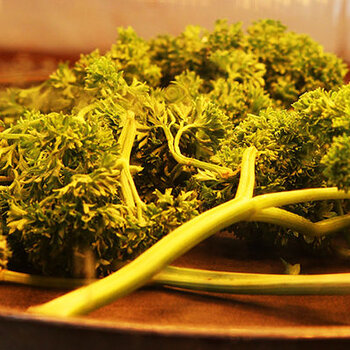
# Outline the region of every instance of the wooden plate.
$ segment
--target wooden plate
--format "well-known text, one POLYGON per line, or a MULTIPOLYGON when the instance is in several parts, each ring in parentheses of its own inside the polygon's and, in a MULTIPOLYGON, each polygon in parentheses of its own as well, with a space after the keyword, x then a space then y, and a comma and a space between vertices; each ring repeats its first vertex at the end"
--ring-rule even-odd
MULTIPOLYGON (((350 347, 350 296, 278 296, 230 295, 187 291, 169 288, 153 287, 143 288, 127 296, 84 317, 68 319, 57 319, 33 316, 25 312, 27 307, 47 301, 67 291, 61 290, 51 290, 17 285, 1 284, 0 289, 0 349, 76 349, 80 346, 89 349, 108 347, 126 349, 230 349, 235 345, 242 349, 269 349, 273 346, 283 345, 287 349, 306 348, 313 345, 319 349, 344 348, 350 347)), ((219 234, 204 242, 176 261, 175 265, 231 271, 274 273, 281 273, 284 269, 278 255, 251 247, 224 234, 219 234)), ((303 260, 302 265, 303 273, 326 273, 350 271, 346 263, 312 258, 303 260)))

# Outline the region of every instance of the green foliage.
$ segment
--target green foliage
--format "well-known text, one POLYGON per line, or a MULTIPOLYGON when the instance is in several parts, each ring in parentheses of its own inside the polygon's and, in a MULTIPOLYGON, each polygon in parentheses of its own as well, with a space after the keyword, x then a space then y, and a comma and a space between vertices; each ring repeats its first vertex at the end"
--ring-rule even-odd
POLYGON ((287 108, 293 102, 303 93, 319 87, 328 90, 335 88, 342 84, 346 71, 346 65, 334 55, 329 53, 325 53, 322 46, 314 41, 309 36, 302 34, 298 34, 287 30, 286 26, 277 21, 271 20, 262 20, 255 23, 248 28, 247 44, 247 48, 256 55, 260 62, 264 64, 266 68, 265 80, 266 88, 270 95, 282 105, 287 108))
POLYGON ((95 99, 108 95, 110 89, 123 96, 130 91, 145 85, 152 88, 165 87, 182 76, 187 76, 187 86, 191 88, 191 94, 200 93, 209 94, 215 102, 237 122, 250 113, 256 113, 270 106, 280 106, 288 108, 302 93, 319 87, 329 91, 342 84, 346 71, 344 63, 333 54, 325 53, 320 45, 307 36, 288 31, 280 22, 271 20, 261 20, 248 27, 248 34, 243 32, 241 23, 229 24, 223 20, 218 20, 212 31, 196 26, 189 26, 177 36, 161 35, 147 41, 138 36, 132 28, 119 28, 117 42, 103 55, 97 50, 83 56, 71 67, 66 63, 61 64, 46 82, 39 86, 28 89, 11 89, 1 94, 0 98, 1 104, 0 109, 2 116, 6 118, 7 124, 24 113, 26 109, 35 109, 44 113, 57 112, 70 113, 77 105, 81 108, 92 103, 95 99))
MULTIPOLYGON (((346 135, 350 134, 349 122, 350 118, 349 110, 350 94, 349 84, 333 91, 326 91, 320 88, 303 94, 298 101, 293 104, 291 110, 278 110, 271 108, 262 111, 258 114, 251 114, 238 124, 228 139, 223 142, 217 155, 222 163, 234 167, 238 167, 240 150, 248 146, 254 146, 259 150, 257 186, 263 190, 273 191, 296 188, 321 186, 326 180, 323 163, 329 162, 327 152, 335 152, 342 142, 346 148, 346 135)), ((344 147, 344 162, 346 152, 344 147)), ((338 175, 334 171, 334 178, 338 175)), ((341 157, 335 156, 340 161, 341 157)))
POLYGON ((236 127, 230 138, 224 142, 220 151, 217 155, 222 158, 224 164, 228 164, 232 167, 237 167, 239 160, 237 154, 241 154, 241 150, 249 146, 255 146, 259 152, 259 157, 257 161, 257 189, 268 191, 288 190, 302 186, 308 185, 308 181, 309 175, 303 175, 312 172, 316 164, 313 159, 308 160, 306 156, 306 149, 309 141, 308 136, 303 134, 300 127, 300 116, 293 111, 268 109, 262 112, 258 115, 250 115, 236 127))
POLYGON ((229 79, 220 78, 213 82, 213 89, 209 94, 212 100, 222 108, 225 113, 229 116, 233 124, 237 124, 246 118, 248 114, 257 114, 261 111, 273 105, 273 103, 264 89, 260 86, 254 86, 250 83, 240 83, 236 81, 232 81, 229 79))
POLYGON ((263 86, 265 90, 277 104, 288 108, 301 94, 319 87, 329 90, 341 85, 347 70, 345 64, 333 54, 324 52, 322 47, 308 36, 289 31, 279 21, 271 20, 261 20, 248 27, 247 34, 243 32, 240 23, 229 25, 226 21, 218 20, 212 32, 196 26, 190 26, 182 33, 176 37, 168 35, 155 38, 151 40, 151 53, 154 61, 162 70, 162 85, 168 85, 176 76, 187 70, 194 71, 204 80, 203 87, 206 91, 210 91, 212 85, 217 79, 229 77, 240 82, 249 81, 254 86, 263 86))
POLYGON ((75 256, 91 249, 96 259, 96 268, 99 273, 105 274, 113 270, 124 261, 137 255, 169 231, 197 213, 198 202, 194 193, 186 192, 174 198, 168 189, 165 196, 158 191, 155 196, 160 198, 146 206, 142 220, 135 215, 132 208, 128 207, 122 193, 122 164, 118 144, 110 127, 99 114, 91 114, 83 118, 71 115, 28 113, 16 125, 5 130, 1 135, 2 143, 0 163, 3 173, 13 179, 11 184, 2 195, 6 206, 7 201, 6 225, 11 244, 21 246, 25 252, 30 265, 35 270, 46 274, 71 275, 75 270, 75 256))
MULTIPOLYGON (((328 184, 348 191, 350 183, 350 168, 349 164, 350 154, 349 102, 350 92, 349 85, 345 85, 338 89, 328 92, 321 88, 308 92, 301 96, 299 100, 293 104, 291 110, 278 110, 269 108, 256 115, 251 114, 238 124, 228 139, 224 141, 216 155, 222 165, 236 168, 240 165, 242 150, 253 145, 259 152, 256 167, 256 181, 255 194, 307 188, 324 187, 328 184)), ((328 218, 347 211, 348 205, 331 202, 326 203, 309 203, 288 207, 291 211, 313 220, 328 218)), ((268 231, 268 240, 272 240, 276 245, 276 239, 284 244, 290 240, 295 240, 294 232, 258 225, 254 230, 253 239, 264 236, 268 231)), ((229 191, 229 183, 224 186, 212 181, 210 192, 207 185, 203 190, 205 198, 212 197, 212 203, 216 202, 218 196, 229 191)), ((318 246, 324 246, 328 241, 324 239, 312 239, 308 238, 308 242, 318 246)), ((242 229, 247 239, 249 229, 242 229)), ((209 178, 206 184, 211 184, 209 178)))
POLYGON ((343 134, 345 135, 334 137, 334 138, 330 147, 326 155, 322 159, 322 164, 325 164, 324 174, 327 178, 329 184, 344 189, 349 190, 350 188, 350 135, 343 134))
POLYGON ((135 78, 141 82, 146 82, 151 85, 154 86, 158 85, 161 75, 160 68, 152 62, 149 52, 150 48, 150 44, 145 40, 138 36, 134 30, 130 27, 126 28, 118 28, 118 38, 116 42, 106 54, 106 57, 111 58, 115 63, 118 69, 119 70, 123 71, 125 80, 130 84, 135 78))
POLYGON ((242 28, 242 24, 241 22, 230 24, 228 24, 227 20, 220 19, 215 22, 213 32, 207 32, 203 39, 208 45, 211 49, 211 51, 222 50, 229 50, 241 47, 245 40, 244 34, 242 28))
MULTIPOLYGON (((346 189, 349 185, 348 146, 350 111, 350 90, 348 86, 340 88, 345 72, 344 64, 333 55, 325 53, 319 45, 306 36, 287 31, 279 22, 268 20, 255 23, 244 33, 240 23, 232 24, 219 20, 212 31, 196 26, 190 26, 177 36, 162 35, 147 41, 139 37, 132 28, 119 29, 117 42, 103 55, 97 50, 81 56, 75 64, 61 63, 48 80, 37 86, 26 89, 10 89, 0 93, 0 111, 3 122, 0 139, 0 203, 2 226, 0 234, 0 260, 7 260, 2 243, 5 237, 12 254, 9 262, 19 268, 24 266, 45 274, 75 275, 77 257, 94 256, 92 269, 101 275, 108 274, 152 245, 162 237, 200 213, 234 197, 237 187, 242 155, 247 147, 254 146, 259 152, 256 168, 256 194, 309 187, 325 186, 327 182, 346 189)), ((291 208, 311 218, 332 216, 335 210, 333 205, 318 206, 307 204, 291 208)), ((284 231, 265 229, 273 240, 284 231)))
POLYGON ((241 83, 250 83, 254 86, 264 86, 264 76, 266 72, 265 65, 259 62, 257 57, 250 53, 247 53, 241 50, 215 50, 210 56, 210 60, 223 72, 224 76, 230 80, 237 81, 241 83))
MULTIPOLYGON (((95 119, 86 120, 75 116, 52 113, 45 115, 30 112, 14 126, 3 132, 1 136, 3 146, 0 160, 2 171, 14 180, 9 187, 8 200, 7 225, 9 229, 9 235, 17 236, 28 255, 29 261, 35 268, 44 272, 53 271, 57 269, 66 272, 71 263, 72 256, 68 257, 72 250, 91 243, 91 238, 81 239, 90 219, 88 213, 93 217, 92 213, 113 203, 119 184, 115 181, 120 171, 114 168, 119 152, 110 129, 95 119)), ((100 226, 95 219, 95 224, 90 226, 88 232, 96 230, 100 226)))
POLYGON ((187 26, 185 30, 180 35, 176 37, 169 35, 162 35, 152 39, 150 43, 151 49, 150 53, 153 61, 161 68, 162 74, 161 85, 164 86, 168 85, 176 76, 187 70, 203 73, 199 75, 207 75, 208 70, 205 50, 206 46, 202 39, 203 35, 204 29, 198 26, 187 26))

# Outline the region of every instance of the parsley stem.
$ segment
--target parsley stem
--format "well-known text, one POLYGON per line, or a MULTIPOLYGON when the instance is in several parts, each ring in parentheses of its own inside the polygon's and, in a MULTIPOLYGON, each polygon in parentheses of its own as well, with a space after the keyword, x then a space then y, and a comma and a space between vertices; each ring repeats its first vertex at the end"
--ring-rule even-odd
MULTIPOLYGON (((193 158, 187 157, 182 154, 178 144, 180 137, 174 138, 168 126, 163 125, 162 128, 164 131, 168 144, 169 150, 176 161, 180 164, 191 166, 201 169, 212 171, 220 175, 221 177, 226 178, 233 176, 236 174, 231 168, 221 166, 211 163, 206 162, 193 158), (177 142, 174 142, 176 138, 177 142)), ((181 128, 177 133, 181 133, 181 128)))
MULTIPOLYGON (((168 266, 151 278, 148 285, 158 285, 179 288, 189 290, 220 293, 260 295, 264 294, 277 295, 295 295, 330 294, 335 295, 348 294, 350 291, 350 273, 325 274, 305 275, 292 275, 230 272, 168 266)), ((63 278, 40 276, 6 270, 0 270, 0 282, 4 282, 48 288, 72 289, 86 285, 97 280, 63 278)))
MULTIPOLYGON (((109 303, 128 294, 149 282, 151 278, 167 266, 173 261, 205 239, 217 232, 239 221, 249 221, 262 210, 270 207, 281 206, 306 201, 350 198, 350 193, 339 191, 335 188, 322 188, 299 190, 261 195, 251 198, 236 198, 209 210, 201 214, 177 228, 156 243, 133 261, 116 272, 87 286, 78 289, 44 304, 29 308, 30 312, 54 316, 71 316, 84 314, 109 303)), ((243 154, 241 180, 247 176, 251 176, 250 183, 254 180, 254 161, 256 152, 254 148, 248 148, 243 154)))
MULTIPOLYGON (((248 204, 252 201, 234 199, 207 211, 182 225, 171 232, 156 243, 133 261, 116 272, 88 286, 78 289, 44 304, 29 308, 29 312, 59 316, 71 316, 84 314, 109 303, 118 298, 126 295, 144 285, 156 274, 178 257, 186 252, 206 238, 235 222, 247 219, 253 214, 254 207, 248 204)), ((243 156, 243 162, 248 162, 250 166, 246 167, 242 167, 254 177, 254 163, 255 157, 249 157, 250 154, 256 155, 255 149, 249 147, 243 156)))
POLYGON ((47 288, 54 288, 73 289, 82 286, 91 282, 91 280, 83 279, 75 279, 67 278, 51 277, 35 275, 3 269, 0 269, 0 282, 5 282, 26 285, 47 288))
POLYGON ((159 274, 154 276, 152 280, 164 286, 178 287, 178 288, 210 292, 237 294, 262 295, 266 294, 271 295, 335 295, 348 294, 350 291, 350 273, 325 274, 309 275, 292 275, 270 274, 246 273, 237 273, 172 267, 170 266, 162 270, 159 274))
POLYGON ((251 201, 238 201, 229 206, 227 202, 223 205, 207 211, 184 224, 176 229, 160 240, 133 261, 116 272, 88 286, 78 289, 42 305, 30 308, 29 311, 48 315, 63 316, 71 316, 84 314, 109 303, 116 299, 126 295, 144 285, 156 274, 178 257, 183 254, 206 238, 235 222, 241 221, 247 219, 253 212, 254 208, 250 204, 251 201))
POLYGON ((268 208, 260 211, 249 219, 255 221, 269 223, 289 228, 310 237, 319 237, 334 233, 350 226, 350 214, 335 217, 323 220, 315 223, 301 216, 279 208, 268 208))
POLYGON ((94 103, 90 104, 89 104, 80 109, 78 113, 77 112, 77 117, 82 119, 86 118, 85 117, 88 113, 96 108, 96 104, 94 103))
POLYGON ((130 169, 130 158, 137 131, 135 118, 133 112, 128 113, 119 140, 120 147, 122 151, 121 156, 122 165, 121 176, 121 182, 122 192, 126 203, 128 207, 137 209, 137 217, 142 223, 143 219, 142 212, 144 204, 139 195, 132 176, 130 169))
POLYGON ((29 134, 23 134, 17 133, 19 134, 13 134, 2 132, 0 136, 0 139, 2 139, 17 140, 23 138, 29 139, 34 138, 34 136, 29 134))
POLYGON ((255 169, 255 160, 257 153, 256 147, 250 147, 243 155, 241 167, 241 174, 235 197, 235 199, 244 199, 244 198, 248 199, 253 197, 254 188, 255 182, 254 167, 255 169))

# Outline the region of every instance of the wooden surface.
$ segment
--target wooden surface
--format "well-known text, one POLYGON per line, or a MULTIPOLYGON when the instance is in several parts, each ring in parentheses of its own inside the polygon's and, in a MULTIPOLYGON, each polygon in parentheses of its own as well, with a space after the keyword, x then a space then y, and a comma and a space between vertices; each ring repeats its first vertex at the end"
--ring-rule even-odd
POLYGON ((65 61, 73 62, 80 57, 79 55, 65 54, 55 54, 42 52, 24 51, 19 52, 14 50, 12 51, 0 51, 0 86, 1 88, 9 86, 17 86, 22 87, 41 82, 47 79, 51 73, 55 71, 59 62, 67 62, 65 61))
MULTIPOLYGON (((0 288, 0 335, 6 329, 5 338, 20 346, 21 340, 8 336, 21 327, 24 337, 35 343, 35 339, 29 335, 36 333, 38 343, 33 344, 33 348, 43 343, 40 334, 49 342, 62 333, 67 344, 77 336, 87 349, 96 346, 102 333, 108 335, 104 342, 123 341, 127 349, 141 349, 146 344, 159 344, 154 349, 178 345, 185 349, 227 349, 238 342, 241 349, 250 349, 253 345, 268 349, 271 344, 296 345, 301 346, 318 345, 322 349, 335 343, 339 349, 350 345, 350 296, 261 296, 213 294, 158 287, 143 288, 111 304, 80 318, 59 320, 38 318, 25 313, 27 307, 47 301, 65 292, 64 290, 50 290, 16 285, 2 284, 0 288), (135 339, 143 339, 142 341, 134 343, 135 339), (82 332, 85 336, 76 333, 82 332)), ((254 250, 224 234, 212 237, 176 261, 175 265, 231 271, 271 273, 283 273, 283 265, 277 255, 254 250)), ((349 264, 333 260, 313 259, 303 259, 303 273, 350 272, 349 264)))

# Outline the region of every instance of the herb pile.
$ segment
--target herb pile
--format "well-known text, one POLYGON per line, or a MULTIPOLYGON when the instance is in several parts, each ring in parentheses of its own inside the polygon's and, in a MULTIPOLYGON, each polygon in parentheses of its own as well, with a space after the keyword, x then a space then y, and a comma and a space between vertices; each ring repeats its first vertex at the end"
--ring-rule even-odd
MULTIPOLYGON (((245 239, 266 240, 275 245, 287 245, 290 240, 299 240, 313 248, 332 249, 347 255, 348 245, 334 248, 333 238, 348 238, 348 190, 350 186, 350 87, 344 84, 346 65, 333 54, 325 53, 320 45, 307 36, 291 32, 278 21, 262 20, 251 25, 245 34, 240 24, 230 24, 220 19, 212 31, 196 26, 189 26, 178 36, 162 35, 147 41, 138 36, 132 28, 119 29, 118 39, 108 52, 102 54, 97 50, 81 57, 73 66, 63 62, 48 80, 37 86, 24 89, 12 88, 0 93, 0 105, 3 129, 0 135, 0 202, 1 206, 0 262, 5 267, 47 275, 84 277, 84 271, 76 261, 92 254, 93 269, 99 277, 110 274, 138 256, 171 232, 186 230, 186 224, 216 209, 218 218, 211 222, 210 234, 226 227, 237 237, 245 239), (253 192, 260 198, 278 192, 287 199, 262 205, 260 211, 251 209, 241 198, 252 199, 253 192), (316 195, 306 192, 291 200, 284 192, 314 188, 316 195), (220 223, 220 207, 229 208, 231 201, 235 203, 228 216, 220 223), (239 211, 243 202, 250 214, 235 217, 235 208, 239 211)), ((182 248, 176 253, 170 253, 167 263, 186 249, 182 248)))

